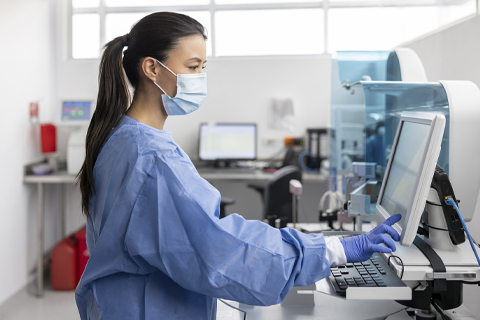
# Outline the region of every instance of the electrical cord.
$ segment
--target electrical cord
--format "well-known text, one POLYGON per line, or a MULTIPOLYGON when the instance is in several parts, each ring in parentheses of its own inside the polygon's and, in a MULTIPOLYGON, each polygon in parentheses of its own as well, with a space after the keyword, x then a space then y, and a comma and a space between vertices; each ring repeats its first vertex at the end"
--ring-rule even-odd
POLYGON ((431 303, 435 309, 441 316, 442 320, 453 320, 448 316, 447 316, 433 300, 434 299, 431 299, 431 303))
MULTIPOLYGON (((269 166, 271 162, 285 150, 285 149, 284 145, 283 147, 272 155, 266 160, 267 164, 267 166, 269 166)), ((257 162, 261 161, 259 160, 255 161, 257 162)))
POLYGON ((445 199, 446 204, 451 205, 455 208, 456 212, 457 212, 460 219, 464 228, 466 234, 469 240, 471 246, 473 250, 477 260, 477 261, 480 266, 480 259, 477 252, 474 244, 471 237, 466 225, 466 224, 461 214, 456 202, 454 201, 452 197, 451 198, 450 196, 445 199))
POLYGON ((479 245, 473 237, 471 237, 474 244, 477 245, 480 249, 480 243, 479 245))
MULTIPOLYGON (((395 255, 390 255, 387 261, 388 266, 390 267, 390 259, 393 257, 399 260, 402 268, 400 278, 401 279, 403 278, 404 270, 404 266, 403 262, 401 258, 395 255)), ((398 264, 398 261, 397 262, 398 264)))
POLYGON ((433 206, 443 206, 440 204, 436 204, 427 200, 426 203, 433 206))
POLYGON ((311 168, 306 165, 303 160, 305 156, 306 156, 310 157, 312 165, 313 164, 315 164, 315 159, 308 151, 304 151, 302 152, 301 152, 298 158, 298 162, 302 170, 309 172, 317 172, 321 169, 318 168, 318 169, 311 168))
POLYGON ((447 231, 447 232, 450 230, 441 228, 434 227, 423 221, 420 222, 423 224, 423 225, 428 227, 429 228, 442 231, 447 231))
POLYGON ((243 319, 246 320, 246 318, 247 312, 238 308, 237 308, 233 306, 221 299, 217 299, 219 300, 226 305, 230 307, 243 313, 244 315, 243 319))

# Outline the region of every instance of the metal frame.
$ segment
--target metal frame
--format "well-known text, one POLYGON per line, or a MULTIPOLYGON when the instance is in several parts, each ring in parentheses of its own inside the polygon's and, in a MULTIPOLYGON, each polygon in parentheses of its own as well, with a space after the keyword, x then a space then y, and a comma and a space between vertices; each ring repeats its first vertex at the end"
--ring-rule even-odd
MULTIPOLYGON (((72 14, 97 13, 100 15, 100 41, 101 47, 105 42, 105 20, 107 14, 116 13, 134 13, 153 12, 169 10, 170 11, 208 11, 210 15, 211 30, 209 30, 209 39, 212 43, 212 57, 216 58, 215 15, 217 11, 248 10, 264 10, 287 9, 323 9, 324 21, 324 50, 323 54, 328 54, 328 11, 332 8, 354 8, 377 7, 399 7, 452 5, 465 3, 470 0, 366 0, 353 2, 348 0, 337 1, 325 0, 321 0, 314 2, 265 3, 239 4, 226 5, 224 4, 216 4, 214 0, 210 0, 210 4, 200 5, 181 5, 159 6, 117 7, 106 7, 106 0, 100 0, 99 7, 89 8, 72 8, 72 1, 68 1, 69 5, 69 13, 68 24, 69 32, 69 59, 73 59, 71 50, 72 44, 71 34, 72 28, 72 14)), ((480 0, 476 0, 477 14, 480 14, 479 6, 480 0)))

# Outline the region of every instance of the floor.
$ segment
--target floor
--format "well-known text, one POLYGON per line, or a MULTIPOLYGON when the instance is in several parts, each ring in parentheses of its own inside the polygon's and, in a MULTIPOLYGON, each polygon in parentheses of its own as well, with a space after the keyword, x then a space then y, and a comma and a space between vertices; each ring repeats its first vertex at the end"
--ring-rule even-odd
POLYGON ((56 291, 52 290, 47 280, 43 298, 38 298, 33 294, 34 290, 33 285, 21 290, 0 307, 0 320, 80 320, 74 298, 74 291, 56 291))

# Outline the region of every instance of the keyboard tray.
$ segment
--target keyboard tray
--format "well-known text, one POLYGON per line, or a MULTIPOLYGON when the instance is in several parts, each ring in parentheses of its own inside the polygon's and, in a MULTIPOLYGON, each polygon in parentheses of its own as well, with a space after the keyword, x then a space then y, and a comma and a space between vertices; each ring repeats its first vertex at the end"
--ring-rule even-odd
POLYGON ((404 284, 393 270, 391 270, 386 261, 376 252, 370 260, 360 263, 349 263, 345 266, 333 267, 331 269, 332 273, 329 277, 329 281, 337 293, 347 299, 357 300, 410 300, 412 293, 410 288, 404 284))

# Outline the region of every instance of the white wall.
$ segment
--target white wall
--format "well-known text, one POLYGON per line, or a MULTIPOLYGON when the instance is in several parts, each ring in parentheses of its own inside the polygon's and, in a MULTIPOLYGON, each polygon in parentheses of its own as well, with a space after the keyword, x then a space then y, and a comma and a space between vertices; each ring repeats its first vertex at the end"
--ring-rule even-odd
MULTIPOLYGON (((480 48, 480 16, 474 17, 440 32, 436 33, 410 43, 405 46, 414 50, 419 56, 424 65, 426 72, 429 81, 448 80, 470 80, 480 87, 480 60, 479 56, 480 48)), ((466 286, 464 288, 464 305, 480 319, 480 305, 478 301, 480 290, 478 286, 466 286)), ((480 197, 477 201, 477 208, 474 217, 471 222, 467 223, 467 227, 475 239, 480 239, 480 197)), ((476 140, 479 137, 472 137, 472 141, 465 141, 464 148, 480 147, 476 140)), ((472 166, 477 165, 478 159, 472 159, 472 166)))
POLYGON ((17 291, 26 285, 35 265, 36 253, 35 249, 36 203, 36 188, 22 183, 23 165, 39 158, 39 138, 37 130, 29 122, 28 111, 29 101, 40 101, 40 120, 48 119, 53 96, 52 85, 53 81, 52 30, 50 23, 52 4, 51 0, 0 0, 0 37, 1 41, 0 60, 0 106, 2 113, 0 120, 0 145, 1 149, 0 164, 2 171, 0 182, 0 201, 1 205, 0 224, 0 304, 17 291))
POLYGON ((179 117, 171 117, 167 120, 165 129, 171 130, 175 140, 191 157, 196 158, 198 151, 198 129, 201 122, 215 121, 220 122, 257 122, 259 133, 259 158, 268 158, 280 148, 283 143, 282 137, 292 135, 301 136, 306 134, 305 128, 326 127, 330 119, 330 56, 317 56, 317 57, 287 58, 209 59, 207 70, 209 91, 206 101, 199 110, 187 116, 179 117), (287 130, 273 130, 269 126, 271 102, 273 98, 292 98, 295 110, 295 131, 291 132, 287 130), (265 139, 276 139, 281 141, 280 145, 271 146, 265 144, 265 139))
MULTIPOLYGON (((265 139, 281 139, 285 136, 294 135, 304 135, 306 128, 326 127, 329 122, 330 86, 330 56, 296 57, 254 58, 208 58, 208 66, 206 70, 208 79, 208 94, 204 103, 198 111, 186 116, 174 116, 167 119, 165 129, 171 131, 175 140, 187 153, 193 159, 197 158, 198 148, 198 131, 200 122, 254 122, 258 124, 259 136, 259 157, 267 158, 282 146, 276 145, 265 145, 265 139), (269 129, 269 110, 272 98, 293 98, 296 115, 296 130, 293 132, 269 129)), ((74 98, 95 99, 97 92, 98 60, 87 60, 79 61, 65 60, 59 63, 58 72, 58 99, 70 99, 74 98)))

